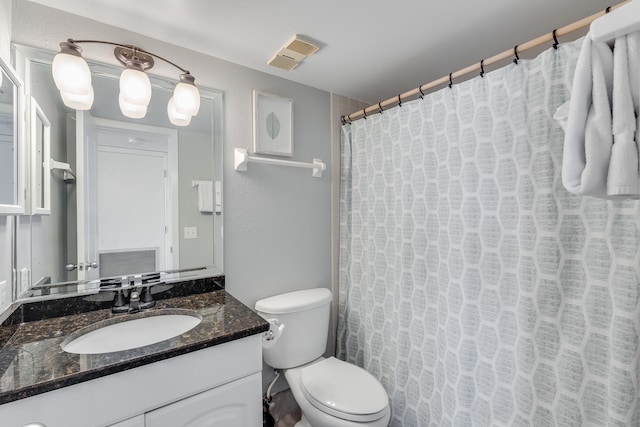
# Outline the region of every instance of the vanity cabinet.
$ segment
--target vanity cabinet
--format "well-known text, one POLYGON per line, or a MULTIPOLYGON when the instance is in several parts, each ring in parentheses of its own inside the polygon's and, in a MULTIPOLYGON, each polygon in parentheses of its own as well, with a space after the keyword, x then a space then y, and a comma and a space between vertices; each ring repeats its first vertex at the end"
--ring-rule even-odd
MULTIPOLYGON (((261 385, 261 374, 253 374, 253 375, 216 388, 158 409, 145 414, 145 427, 174 427, 178 426, 201 427, 227 427, 231 426, 244 427, 256 427, 254 402, 249 400, 245 397, 252 395, 256 382, 261 385)), ((263 416, 260 411, 259 417, 263 416)))
POLYGON ((0 426, 17 427, 38 421, 48 427, 142 427, 219 426, 250 427, 261 425, 262 419, 261 395, 262 391, 261 373, 262 369, 261 334, 251 336, 112 374, 9 403, 0 406, 0 426))
POLYGON ((146 415, 142 414, 140 415, 117 423, 110 426, 108 427, 145 427, 145 416, 146 415))
POLYGON ((261 374, 257 373, 249 376, 198 394, 149 412, 109 426, 110 427, 176 427, 180 426, 199 427, 256 427, 256 408, 261 418, 261 406, 256 407, 254 399, 246 398, 254 394, 256 384, 261 385, 261 374))

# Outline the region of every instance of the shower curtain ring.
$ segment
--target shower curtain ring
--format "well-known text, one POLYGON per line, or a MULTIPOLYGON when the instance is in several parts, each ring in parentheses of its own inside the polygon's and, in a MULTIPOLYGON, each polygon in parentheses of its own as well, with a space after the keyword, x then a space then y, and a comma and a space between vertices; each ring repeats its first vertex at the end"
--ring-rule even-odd
POLYGON ((485 73, 484 66, 484 60, 483 58, 480 62, 481 71, 480 73, 480 77, 483 78, 485 73))
POLYGON ((367 118, 366 109, 365 107, 362 111, 363 117, 366 121, 367 118))
POLYGON ((344 115, 342 115, 341 118, 341 123, 342 125, 346 125, 347 123, 346 119, 344 115))
POLYGON ((384 110, 383 109, 381 106, 381 102, 379 102, 378 105, 379 113, 382 114, 384 110))
POLYGON ((605 10, 605 14, 608 14, 610 12, 611 6, 608 6, 605 10))
POLYGON ((515 45, 517 46, 514 46, 513 50, 515 58, 514 61, 515 64, 518 64, 519 59, 520 59, 518 54, 518 50, 517 50, 519 45, 515 45))
POLYGON ((402 107, 402 101, 400 93, 398 96, 398 107, 402 107))
POLYGON ((419 98, 422 99, 423 99, 425 94, 424 93, 421 86, 418 87, 420 93, 419 98))
POLYGON ((554 29, 552 33, 553 38, 554 40, 553 47, 556 51, 557 50, 559 43, 558 39, 557 38, 557 34, 556 36, 557 29, 554 29))
POLYGON ((451 90, 453 83, 452 78, 452 74, 454 73, 450 73, 449 76, 449 87, 451 90))

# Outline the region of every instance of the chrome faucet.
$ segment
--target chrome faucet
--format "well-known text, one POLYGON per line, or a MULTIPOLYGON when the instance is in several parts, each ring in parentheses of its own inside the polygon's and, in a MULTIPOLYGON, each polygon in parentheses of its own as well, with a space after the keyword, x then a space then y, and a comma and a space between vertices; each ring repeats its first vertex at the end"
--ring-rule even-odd
POLYGON ((138 311, 141 309, 140 304, 140 296, 138 291, 136 290, 131 290, 129 300, 129 312, 133 312, 138 311))
POLYGON ((124 277, 120 288, 115 291, 112 308, 112 313, 131 313, 136 312, 154 307, 156 303, 153 299, 151 289, 151 285, 144 285, 141 283, 135 283, 132 279, 129 286, 126 285, 126 277, 124 277), (128 302, 123 291, 129 288, 128 302))

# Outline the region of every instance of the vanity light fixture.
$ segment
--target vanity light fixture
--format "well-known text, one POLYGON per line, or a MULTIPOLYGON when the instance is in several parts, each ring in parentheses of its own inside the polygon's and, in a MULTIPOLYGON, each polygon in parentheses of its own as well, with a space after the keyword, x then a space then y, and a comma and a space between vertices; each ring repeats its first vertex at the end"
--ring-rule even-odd
POLYGON ((55 57, 52 64, 52 72, 56 86, 60 92, 64 104, 70 108, 81 110, 89 110, 93 104, 94 96, 89 66, 82 56, 82 48, 77 44, 88 43, 98 43, 116 46, 114 50, 115 57, 125 68, 121 74, 120 81, 119 106, 124 115, 131 118, 143 118, 146 114, 152 93, 150 80, 146 72, 154 66, 154 57, 171 65, 181 71, 177 85, 167 107, 167 111, 170 122, 177 126, 187 126, 190 122, 192 117, 198 114, 200 103, 200 94, 194 83, 195 79, 189 71, 162 57, 132 45, 124 45, 112 42, 96 40, 78 40, 68 39, 60 44, 60 51, 55 57))

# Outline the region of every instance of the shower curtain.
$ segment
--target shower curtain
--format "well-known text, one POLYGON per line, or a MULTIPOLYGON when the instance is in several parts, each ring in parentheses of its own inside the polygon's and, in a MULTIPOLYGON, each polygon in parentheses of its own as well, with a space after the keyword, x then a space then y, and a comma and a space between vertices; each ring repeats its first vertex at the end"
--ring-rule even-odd
POLYGON ((640 329, 640 292, 639 209, 637 201, 609 201, 572 195, 562 187, 560 170, 564 132, 552 117, 557 107, 567 101, 581 40, 549 49, 531 61, 522 61, 424 97, 344 127, 341 165, 338 357, 365 368, 381 381, 390 398, 392 426, 640 426, 638 333, 640 329))

